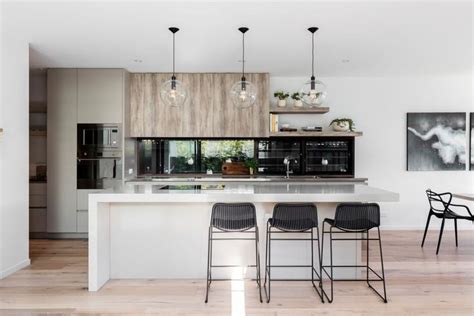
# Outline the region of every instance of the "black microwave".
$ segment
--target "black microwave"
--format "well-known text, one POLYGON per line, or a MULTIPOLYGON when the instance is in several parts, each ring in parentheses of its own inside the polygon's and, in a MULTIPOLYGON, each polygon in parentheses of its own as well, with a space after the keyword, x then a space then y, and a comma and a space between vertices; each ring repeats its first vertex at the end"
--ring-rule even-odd
POLYGON ((121 152, 121 127, 117 124, 78 124, 77 129, 77 139, 78 157, 95 156, 109 153, 113 156, 117 155, 120 150, 121 152))

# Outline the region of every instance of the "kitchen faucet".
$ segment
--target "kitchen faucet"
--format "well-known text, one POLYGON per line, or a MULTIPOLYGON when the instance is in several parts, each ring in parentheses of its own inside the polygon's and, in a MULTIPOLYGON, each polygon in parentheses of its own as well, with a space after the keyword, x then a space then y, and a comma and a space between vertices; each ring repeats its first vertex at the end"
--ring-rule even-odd
MULTIPOLYGON (((286 166, 286 174, 285 178, 288 179, 290 178, 290 165, 292 160, 293 160, 295 164, 298 162, 296 158, 293 158, 289 156, 285 157, 283 162, 286 166)), ((292 174, 294 172, 292 171, 291 171, 292 174)))

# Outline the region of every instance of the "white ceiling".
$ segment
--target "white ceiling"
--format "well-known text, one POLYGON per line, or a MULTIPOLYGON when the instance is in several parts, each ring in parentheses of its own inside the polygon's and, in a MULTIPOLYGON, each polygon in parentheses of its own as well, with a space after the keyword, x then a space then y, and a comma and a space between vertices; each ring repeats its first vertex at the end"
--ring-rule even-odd
POLYGON ((316 74, 323 76, 344 76, 465 73, 472 73, 473 10, 471 1, 445 1, 441 2, 421 1, 350 1, 272 2, 261 0, 233 2, 229 1, 211 2, 194 1, 156 2, 66 2, 3 3, 2 23, 3 31, 12 32, 31 43, 31 68, 54 67, 113 67, 126 68, 134 72, 170 72, 171 62, 171 35, 167 28, 174 25, 181 28, 176 40, 178 72, 236 72, 240 70, 241 36, 236 28, 247 25, 250 29, 246 36, 247 70, 268 72, 278 76, 309 76, 311 40, 307 27, 316 26, 321 28, 316 34, 316 74), (136 64, 135 58, 143 61, 136 64))

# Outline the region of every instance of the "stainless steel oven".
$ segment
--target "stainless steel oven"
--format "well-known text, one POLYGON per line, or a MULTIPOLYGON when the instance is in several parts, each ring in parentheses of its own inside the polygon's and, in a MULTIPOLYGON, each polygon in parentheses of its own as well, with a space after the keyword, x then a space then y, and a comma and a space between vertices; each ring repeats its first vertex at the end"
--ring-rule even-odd
POLYGON ((122 180, 122 153, 121 130, 120 126, 116 124, 78 124, 77 141, 77 189, 105 189, 113 187, 118 182, 122 180))

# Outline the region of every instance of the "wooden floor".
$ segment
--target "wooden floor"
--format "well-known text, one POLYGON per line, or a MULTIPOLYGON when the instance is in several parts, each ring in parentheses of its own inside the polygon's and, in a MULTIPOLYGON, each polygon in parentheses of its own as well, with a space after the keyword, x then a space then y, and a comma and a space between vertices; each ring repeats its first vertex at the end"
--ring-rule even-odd
POLYGON ((132 314, 151 313, 162 315, 315 315, 323 314, 338 315, 474 315, 474 231, 462 231, 459 248, 455 249, 453 231, 446 232, 440 255, 435 255, 437 231, 430 231, 424 250, 420 248, 421 231, 386 231, 382 234, 389 300, 386 305, 362 282, 336 283, 334 303, 321 304, 310 284, 305 282, 283 283, 274 282, 272 289, 272 302, 261 304, 257 299, 257 292, 254 282, 248 281, 213 282, 209 304, 204 304, 204 280, 179 281, 155 280, 115 280, 108 283, 100 292, 90 294, 87 290, 87 242, 66 240, 31 240, 31 266, 5 279, 0 281, 0 315, 24 315, 35 314, 54 315, 96 313, 128 313, 132 314))

